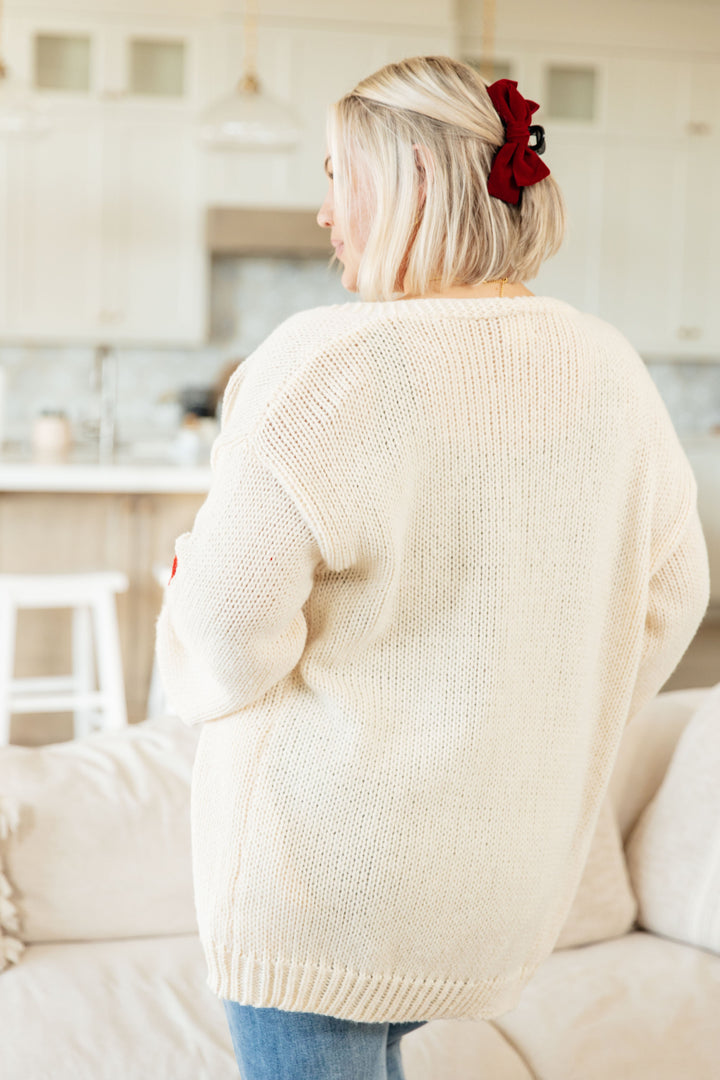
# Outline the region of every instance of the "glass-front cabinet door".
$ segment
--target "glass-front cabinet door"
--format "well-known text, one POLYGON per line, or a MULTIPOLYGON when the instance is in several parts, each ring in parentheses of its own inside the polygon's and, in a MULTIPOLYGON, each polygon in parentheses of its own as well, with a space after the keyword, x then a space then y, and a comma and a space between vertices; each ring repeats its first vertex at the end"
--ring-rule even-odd
POLYGON ((95 340, 99 335, 120 342, 194 344, 204 340, 206 303, 203 209, 199 181, 201 160, 192 129, 197 80, 193 69, 196 41, 191 28, 175 33, 151 24, 98 25, 78 19, 46 23, 36 19, 15 20, 8 35, 8 63, 26 83, 51 119, 51 132, 38 140, 7 142, 0 147, 0 221, 6 223, 4 251, 0 256, 0 332, 7 338, 47 340, 95 340))

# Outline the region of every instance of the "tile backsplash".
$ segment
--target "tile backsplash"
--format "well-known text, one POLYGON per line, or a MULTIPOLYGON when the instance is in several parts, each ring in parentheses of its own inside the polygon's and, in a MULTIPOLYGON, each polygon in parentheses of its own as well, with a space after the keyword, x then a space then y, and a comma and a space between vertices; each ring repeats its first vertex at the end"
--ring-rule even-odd
MULTIPOLYGON (((211 385, 230 362, 242 360, 284 319, 294 312, 324 304, 351 302, 357 298, 341 286, 339 268, 329 269, 327 259, 302 258, 215 256, 211 263, 209 344, 195 349, 118 348, 118 396, 116 429, 118 442, 147 441, 173 437, 182 414, 176 395, 181 388, 211 385)), ((93 388, 94 348, 86 346, 0 347, 0 363, 5 375, 4 423, 0 426, 4 439, 16 443, 29 442, 33 418, 42 409, 61 409, 67 413, 79 441, 99 412, 98 392, 93 388)), ((720 363, 648 359, 647 365, 680 435, 703 434, 720 428, 720 363)))

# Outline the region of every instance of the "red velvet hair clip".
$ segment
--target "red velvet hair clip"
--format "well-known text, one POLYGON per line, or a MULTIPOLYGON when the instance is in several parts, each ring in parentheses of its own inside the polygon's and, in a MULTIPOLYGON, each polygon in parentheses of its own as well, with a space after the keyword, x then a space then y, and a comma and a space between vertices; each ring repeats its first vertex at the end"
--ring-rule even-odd
POLYGON ((489 194, 509 203, 518 204, 521 187, 533 185, 551 174, 550 170, 540 159, 539 154, 543 153, 545 148, 544 129, 539 125, 529 125, 532 114, 540 107, 537 103, 525 98, 518 92, 516 80, 500 79, 487 87, 488 93, 505 126, 505 143, 498 150, 494 158, 487 185, 489 194), (535 137, 535 146, 529 146, 530 135, 535 137))

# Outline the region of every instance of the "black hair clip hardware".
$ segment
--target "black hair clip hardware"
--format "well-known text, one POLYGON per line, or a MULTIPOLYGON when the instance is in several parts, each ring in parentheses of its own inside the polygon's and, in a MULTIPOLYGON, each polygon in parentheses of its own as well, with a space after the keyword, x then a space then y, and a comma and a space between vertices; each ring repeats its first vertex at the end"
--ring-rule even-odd
POLYGON ((535 145, 529 144, 529 148, 534 150, 538 155, 542 155, 546 149, 545 132, 543 127, 539 125, 533 125, 529 127, 530 137, 535 136, 535 145))

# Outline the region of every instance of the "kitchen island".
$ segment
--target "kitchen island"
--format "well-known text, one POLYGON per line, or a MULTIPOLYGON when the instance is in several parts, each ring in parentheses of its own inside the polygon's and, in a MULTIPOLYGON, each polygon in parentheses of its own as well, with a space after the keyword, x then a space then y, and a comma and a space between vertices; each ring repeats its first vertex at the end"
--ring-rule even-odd
POLYGON ((173 444, 139 444, 118 448, 109 462, 99 462, 96 448, 75 448, 63 457, 35 457, 27 444, 5 444, 0 452, 0 492, 151 492, 208 493, 211 474, 208 449, 198 463, 185 463, 173 457, 173 444))

